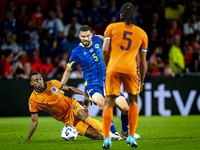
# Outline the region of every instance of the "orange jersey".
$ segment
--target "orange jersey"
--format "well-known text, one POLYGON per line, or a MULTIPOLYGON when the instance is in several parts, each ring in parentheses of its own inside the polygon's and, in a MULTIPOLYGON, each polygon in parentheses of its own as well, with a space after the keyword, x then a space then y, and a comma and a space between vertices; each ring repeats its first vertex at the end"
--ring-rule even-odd
POLYGON ((113 23, 109 25, 108 26, 104 34, 104 39, 110 39, 111 41, 111 50, 109 56, 109 60, 107 68, 107 72, 113 71, 114 72, 122 73, 127 74, 137 75, 137 54, 140 48, 145 51, 147 51, 148 46, 148 38, 146 33, 139 27, 135 25, 126 25, 125 22, 120 22, 118 23, 113 23))
MULTIPOLYGON (((40 110, 44 111, 50 114, 57 120, 67 123, 66 120, 70 120, 72 111, 73 103, 77 101, 74 99, 69 98, 61 94, 59 90, 62 86, 62 85, 59 81, 55 80, 52 80, 45 83, 45 89, 44 91, 40 93, 35 90, 32 93, 29 99, 29 109, 31 113, 36 113, 40 110)), ((71 122, 70 124, 72 124, 71 122)))

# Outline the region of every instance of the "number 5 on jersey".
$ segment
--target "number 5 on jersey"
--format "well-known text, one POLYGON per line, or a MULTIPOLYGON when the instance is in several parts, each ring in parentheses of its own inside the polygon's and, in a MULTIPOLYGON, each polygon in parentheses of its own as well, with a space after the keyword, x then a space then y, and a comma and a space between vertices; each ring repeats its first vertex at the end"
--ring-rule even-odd
POLYGON ((124 40, 128 41, 128 46, 126 48, 122 45, 120 46, 121 50, 129 50, 131 46, 132 42, 132 40, 126 36, 128 35, 126 34, 132 35, 132 32, 130 32, 124 31, 123 37, 123 41, 124 40))
POLYGON ((96 62, 97 60, 98 62, 98 57, 94 55, 96 54, 95 53, 93 54, 92 55, 96 62))

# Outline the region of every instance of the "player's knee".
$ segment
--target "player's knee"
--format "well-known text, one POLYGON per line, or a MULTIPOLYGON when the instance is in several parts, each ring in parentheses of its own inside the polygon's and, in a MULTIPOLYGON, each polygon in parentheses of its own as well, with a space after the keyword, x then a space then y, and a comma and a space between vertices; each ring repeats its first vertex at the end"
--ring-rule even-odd
POLYGON ((138 105, 138 102, 137 101, 133 101, 128 104, 130 105, 138 105))
POLYGON ((122 112, 123 115, 127 115, 128 113, 129 108, 123 108, 121 112, 122 112))
POLYGON ((104 107, 104 102, 100 101, 96 102, 95 102, 99 107, 101 109, 105 108, 104 107))
POLYGON ((77 114, 77 116, 81 121, 85 122, 85 121, 88 117, 89 116, 87 112, 84 110, 79 110, 77 114))
POLYGON ((98 105, 101 110, 104 108, 104 104, 102 103, 101 103, 98 105))
POLYGON ((103 109, 104 108, 104 104, 105 100, 103 96, 99 93, 95 93, 92 97, 92 100, 98 105, 100 109, 103 109))
POLYGON ((84 121, 88 118, 88 114, 82 114, 81 118, 79 119, 84 122, 86 122, 84 121))

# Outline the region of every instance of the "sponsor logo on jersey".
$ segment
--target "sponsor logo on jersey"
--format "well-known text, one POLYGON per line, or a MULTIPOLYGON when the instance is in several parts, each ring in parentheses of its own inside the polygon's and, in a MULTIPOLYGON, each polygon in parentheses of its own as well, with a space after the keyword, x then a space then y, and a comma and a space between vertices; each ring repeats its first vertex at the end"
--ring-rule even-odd
POLYGON ((85 55, 88 53, 84 52, 84 56, 85 55))
POLYGON ((95 44, 95 48, 99 49, 97 48, 99 48, 99 44, 95 44))
POLYGON ((92 47, 89 51, 92 52, 94 51, 92 47))
POLYGON ((58 90, 54 85, 51 89, 51 90, 54 94, 55 92, 57 96, 58 93, 58 90))

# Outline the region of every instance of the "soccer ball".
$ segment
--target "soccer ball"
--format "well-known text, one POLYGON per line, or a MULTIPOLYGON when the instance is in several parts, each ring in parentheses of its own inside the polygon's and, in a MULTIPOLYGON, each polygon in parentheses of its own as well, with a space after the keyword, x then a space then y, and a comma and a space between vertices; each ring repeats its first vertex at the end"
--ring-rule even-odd
POLYGON ((71 141, 75 140, 77 136, 77 129, 73 126, 68 125, 64 127, 63 128, 61 131, 61 136, 64 140, 71 141))

